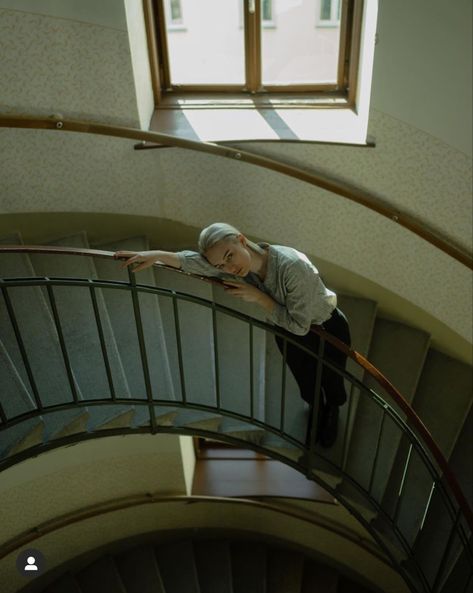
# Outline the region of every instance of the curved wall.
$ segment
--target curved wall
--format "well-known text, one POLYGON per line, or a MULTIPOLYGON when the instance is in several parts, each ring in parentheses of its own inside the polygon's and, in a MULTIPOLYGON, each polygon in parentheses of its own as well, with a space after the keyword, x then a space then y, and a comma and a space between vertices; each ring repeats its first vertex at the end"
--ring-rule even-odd
MULTIPOLYGON (((30 547, 39 549, 45 557, 48 569, 52 569, 89 551, 130 537, 170 530, 206 528, 236 530, 278 538, 313 551, 337 566, 345 567, 374 584, 382 585, 387 593, 396 593, 407 590, 400 577, 377 555, 370 552, 372 539, 342 506, 311 503, 295 503, 293 510, 298 511, 302 518, 295 518, 268 506, 227 499, 220 502, 202 501, 197 504, 186 504, 182 501, 159 501, 160 497, 186 494, 179 438, 171 435, 128 435, 89 440, 70 447, 61 447, 20 463, 4 471, 0 485, 0 499, 3 520, 0 546, 24 533, 38 533, 33 541, 12 551, 0 559, 0 586, 3 593, 14 593, 26 582, 17 570, 15 560, 20 550, 30 547), (69 523, 41 535, 42 524, 69 517, 69 523), (303 518, 315 519, 320 513, 320 526, 303 518), (351 534, 350 540, 344 536, 344 531, 351 534), (365 547, 358 545, 358 541, 367 543, 365 547), (119 502, 123 508, 113 508, 119 502), (80 514, 80 521, 73 521, 80 514)), ((291 511, 291 502, 285 500, 285 509, 291 511)))
MULTIPOLYGON (((80 136, 76 134, 0 129, 3 169, 0 185, 0 212, 110 212, 153 217, 199 227, 217 219, 228 220, 250 235, 273 242, 289 244, 376 284, 428 314, 464 341, 472 343, 471 302, 471 274, 467 269, 391 221, 346 200, 301 182, 244 164, 177 149, 134 152, 130 141, 80 136)), ((458 58, 458 48, 471 44, 471 27, 465 24, 472 9, 465 0, 447 8, 438 0, 432 5, 423 0, 421 4, 380 2, 378 46, 376 50, 370 130, 377 142, 376 149, 294 143, 253 143, 244 147, 295 163, 306 169, 316 168, 368 190, 402 211, 414 214, 466 249, 472 248, 471 163, 466 155, 469 116, 467 86, 469 57, 458 58), (451 106, 458 112, 454 118, 446 110, 446 84, 458 83, 463 99, 451 106), (428 109, 419 104, 427 88, 431 89, 431 55, 436 56, 435 68, 440 90, 428 94, 428 109), (436 43, 442 32, 442 60, 436 43), (410 14, 409 26, 400 26, 410 14), (411 58, 406 46, 416 51, 411 58)), ((119 15, 110 13, 110 22, 97 18, 92 4, 83 14, 58 15, 48 8, 54 3, 42 2, 43 14, 32 14, 29 1, 18 3, 22 10, 2 10, 0 27, 6 50, 1 65, 0 109, 7 112, 63 113, 65 117, 80 117, 140 127, 127 33, 114 25, 125 19, 124 4, 119 15)), ((9 9, 11 2, 0 0, 9 9)))

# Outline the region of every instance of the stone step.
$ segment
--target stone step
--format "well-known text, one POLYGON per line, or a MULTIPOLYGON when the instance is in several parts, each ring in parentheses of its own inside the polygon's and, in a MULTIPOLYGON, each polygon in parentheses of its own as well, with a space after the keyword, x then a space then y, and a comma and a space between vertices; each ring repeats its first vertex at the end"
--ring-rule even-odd
POLYGON ((240 542, 236 541, 230 543, 232 563, 233 593, 267 593, 266 583, 267 545, 257 542, 240 542))
MULTIPOLYGON (((176 400, 182 400, 184 391, 188 403, 198 403, 215 406, 217 401, 216 392, 214 339, 212 327, 212 313, 210 308, 206 308, 188 301, 180 300, 176 301, 177 318, 175 314, 174 305, 171 298, 167 296, 160 296, 158 300, 163 322, 163 328, 170 366, 173 370, 172 377, 176 400), (183 384, 181 378, 179 357, 179 344, 181 349, 182 374, 183 384), (178 337, 176 327, 177 320, 180 331, 178 337)), ((182 274, 158 267, 154 269, 156 286, 170 289, 211 301, 212 297, 211 285, 194 279, 182 274)))
POLYGON ((118 571, 114 559, 110 556, 104 556, 83 569, 74 576, 79 584, 82 593, 104 593, 105 590, 108 593, 128 593, 118 571))
POLYGON ((232 578, 232 562, 229 544, 227 541, 217 540, 203 540, 194 541, 194 553, 198 576, 199 586, 201 593, 233 593, 232 578))
POLYGON ((267 571, 268 593, 300 593, 302 585, 304 559, 302 555, 292 551, 275 548, 269 551, 268 558, 267 571))
MULTIPOLYGON (((101 290, 106 304, 118 349, 132 397, 147 399, 147 393, 131 292, 112 288, 101 290)), ((164 334, 162 317, 157 297, 151 294, 141 293, 139 296, 141 319, 145 341, 150 381, 153 397, 159 399, 175 399, 170 368, 164 334)), ((119 261, 97 258, 94 263, 100 279, 129 282, 129 277, 127 269, 121 269, 119 261)), ((109 251, 125 250, 130 251, 141 251, 150 250, 146 237, 133 237, 127 239, 93 246, 94 248, 109 251)), ((136 274, 136 283, 154 286, 154 275, 151 267, 136 274)))
POLYGON ((193 545, 191 541, 186 540, 171 542, 156 547, 156 554, 161 575, 166 593, 201 593, 199 586, 197 570, 195 561, 193 545))
POLYGON ((136 547, 121 554, 116 558, 116 565, 119 573, 128 593, 166 593, 155 554, 152 547, 143 545, 136 547))
MULTIPOLYGON (((350 440, 346 469, 365 489, 369 489, 377 501, 381 502, 385 491, 401 440, 401 432, 393 420, 386 416, 383 424, 383 409, 367 396, 360 396, 354 420, 356 428, 350 440)), ((400 323, 378 318, 375 324, 369 355, 370 362, 382 372, 393 385, 411 402, 414 396, 424 363, 429 343, 429 336, 425 333, 400 323)), ((392 403, 390 396, 368 376, 366 383, 390 404, 392 403)))
MULTIPOLYGON (((88 287, 81 288, 75 287, 59 286, 53 288, 69 360, 80 389, 81 398, 86 399, 110 398, 112 393, 112 387, 118 397, 130 397, 130 393, 105 302, 100 289, 96 290, 97 304, 105 342, 107 357, 110 369, 112 385, 110 385, 101 345, 90 292, 88 287)), ((92 258, 67 255, 52 255, 32 254, 32 262, 38 275, 52 277, 97 278, 97 273, 92 258)), ((128 410, 127 406, 120 406, 108 409, 91 406, 89 412, 89 426, 93 429, 107 423, 128 410)), ((74 235, 50 241, 49 245, 82 248, 90 248, 85 232, 74 235)))

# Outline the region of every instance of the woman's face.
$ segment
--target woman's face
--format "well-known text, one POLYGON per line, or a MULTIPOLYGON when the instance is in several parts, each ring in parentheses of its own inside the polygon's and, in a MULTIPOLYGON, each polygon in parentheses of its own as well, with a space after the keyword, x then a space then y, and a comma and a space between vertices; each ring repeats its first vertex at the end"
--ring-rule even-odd
POLYGON ((223 240, 218 242, 205 252, 206 259, 215 267, 227 273, 243 277, 247 275, 250 271, 251 263, 251 255, 249 250, 246 245, 246 241, 243 235, 223 240))

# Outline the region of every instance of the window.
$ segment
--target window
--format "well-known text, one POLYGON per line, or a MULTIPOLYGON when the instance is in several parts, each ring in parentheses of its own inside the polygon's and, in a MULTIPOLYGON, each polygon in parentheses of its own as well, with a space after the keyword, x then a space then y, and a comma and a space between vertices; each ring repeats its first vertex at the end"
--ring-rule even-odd
POLYGON ((146 0, 144 4, 152 7, 147 19, 154 21, 147 31, 155 30, 155 38, 150 41, 151 63, 157 64, 153 75, 157 107, 166 106, 185 98, 187 106, 194 100, 206 105, 251 99, 252 104, 275 107, 279 102, 291 106, 325 105, 354 107, 363 0, 198 0, 146 0), (182 29, 184 14, 186 30, 182 29), (181 30, 178 35, 175 28, 181 26, 181 30))
POLYGON ((317 23, 317 27, 337 27, 340 25, 341 11, 341 0, 320 0, 319 15, 317 23))
POLYGON ((166 27, 167 31, 183 31, 185 30, 183 18, 182 5, 181 0, 165 0, 165 13, 166 27))
POLYGON ((261 0, 261 12, 262 28, 270 28, 275 26, 275 23, 273 19, 273 9, 272 4, 273 4, 272 0, 261 0))

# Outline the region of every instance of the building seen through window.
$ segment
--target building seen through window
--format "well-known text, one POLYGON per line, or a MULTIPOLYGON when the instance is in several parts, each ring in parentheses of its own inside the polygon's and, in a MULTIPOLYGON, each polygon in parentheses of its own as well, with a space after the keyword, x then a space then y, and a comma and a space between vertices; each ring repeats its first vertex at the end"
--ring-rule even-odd
POLYGON ((161 91, 189 91, 269 93, 280 92, 347 92, 350 85, 350 62, 358 57, 362 0, 198 0, 154 0, 161 91))

